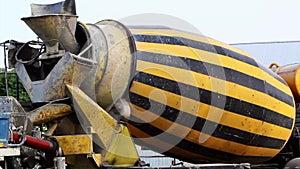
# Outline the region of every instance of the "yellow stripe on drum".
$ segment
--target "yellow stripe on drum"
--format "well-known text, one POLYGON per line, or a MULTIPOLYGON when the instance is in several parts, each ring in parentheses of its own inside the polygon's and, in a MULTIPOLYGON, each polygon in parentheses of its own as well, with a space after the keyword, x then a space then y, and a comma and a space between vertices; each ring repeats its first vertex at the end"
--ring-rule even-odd
MULTIPOLYGON (((217 108, 211 109, 211 106, 176 94, 153 87, 139 82, 134 81, 131 87, 130 92, 132 92, 142 96, 156 101, 174 108, 199 117, 224 125, 238 129, 244 131, 251 133, 270 137, 284 140, 290 137, 290 130, 267 122, 262 123, 262 121, 245 116, 233 113, 223 110, 217 108), (166 98, 161 97, 163 94, 166 98), (195 105, 197 105, 197 109, 195 109, 195 105), (157 92, 158 94, 154 94, 157 92)), ((147 118, 146 116, 143 118, 147 118)))
POLYGON ((201 74, 190 71, 168 66, 164 65, 147 62, 139 60, 137 62, 137 70, 140 71, 162 77, 167 79, 176 81, 200 88, 218 93, 248 102, 271 110, 288 117, 294 118, 294 108, 264 93, 230 82, 222 80, 201 74), (220 84, 222 85, 215 85, 212 89, 211 83, 220 84))
POLYGON ((254 58, 248 54, 248 53, 237 48, 235 48, 231 46, 216 40, 208 37, 202 36, 180 31, 172 29, 130 29, 130 30, 133 34, 150 35, 155 35, 162 36, 160 35, 167 36, 172 36, 186 38, 197 41, 210 44, 219 46, 233 51, 241 54, 247 57, 252 58, 254 58))
POLYGON ((143 51, 163 54, 176 56, 177 57, 188 58, 213 64, 221 65, 224 67, 232 69, 257 78, 263 80, 265 80, 285 93, 291 96, 291 92, 288 86, 283 84, 275 78, 271 76, 267 73, 266 72, 261 70, 260 68, 232 58, 224 56, 225 55, 216 54, 209 52, 193 48, 185 46, 181 46, 164 44, 153 43, 141 42, 136 42, 137 49, 143 51))
POLYGON ((281 149, 275 149, 259 147, 245 145, 238 143, 214 137, 198 131, 193 129, 187 128, 188 127, 173 122, 163 118, 149 111, 147 111, 137 106, 131 104, 133 110, 132 115, 136 117, 147 121, 151 121, 150 124, 168 133, 187 140, 197 144, 199 144, 200 137, 208 138, 205 142, 201 143, 201 145, 211 149, 213 149, 233 154, 237 155, 250 156, 261 156, 272 157, 278 153, 281 149))

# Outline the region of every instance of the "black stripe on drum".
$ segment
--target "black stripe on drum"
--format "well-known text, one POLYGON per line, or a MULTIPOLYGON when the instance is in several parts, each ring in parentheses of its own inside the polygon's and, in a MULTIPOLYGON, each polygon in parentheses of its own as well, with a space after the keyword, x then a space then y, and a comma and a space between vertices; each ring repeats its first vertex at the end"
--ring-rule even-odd
MULTIPOLYGON (((259 66, 255 60, 249 57, 245 56, 241 54, 228 49, 224 48, 223 47, 210 44, 197 41, 185 38, 179 37, 164 36, 154 35, 146 35, 137 34, 133 35, 135 40, 141 42, 155 43, 164 44, 176 45, 189 47, 202 50, 213 53, 218 54, 232 58, 238 60, 256 67, 260 67, 259 66)), ((281 82, 281 83, 286 84, 284 80, 283 80, 277 76, 275 76, 268 71, 265 71, 265 69, 263 69, 264 71, 281 82)))
MULTIPOLYGON (((206 134, 210 134, 215 137, 234 142, 240 143, 245 145, 270 148, 279 149, 284 145, 285 141, 280 139, 274 138, 269 137, 251 133, 234 128, 216 123, 193 115, 179 110, 144 97, 134 93, 130 93, 130 102, 135 105, 151 112, 168 120, 195 130, 202 132, 206 134)), ((144 123, 139 121, 135 122, 144 123)), ((137 119, 131 119, 134 120, 139 120, 137 119)), ((157 135, 161 133, 156 133, 157 135)))
MULTIPOLYGON (((196 163, 207 163, 208 159, 210 161, 208 162, 229 162, 236 163, 238 162, 234 160, 238 160, 240 162, 254 162, 267 161, 272 157, 253 156, 241 156, 238 158, 230 159, 232 158, 225 158, 230 160, 231 161, 227 161, 220 159, 216 159, 216 157, 207 157, 205 154, 201 156, 206 156, 207 158, 207 159, 203 158, 200 158, 196 159, 183 156, 182 155, 178 153, 176 154, 171 151, 173 150, 171 150, 164 152, 160 151, 159 147, 157 147, 158 145, 151 144, 147 143, 142 139, 137 137, 138 136, 133 135, 135 143, 139 145, 145 146, 150 149, 157 152, 162 152, 162 154, 167 155, 165 156, 176 158, 187 162, 196 163)), ((229 166, 228 169, 232 169, 232 166, 229 166)), ((178 148, 182 149, 183 148, 177 147, 178 148)), ((190 150, 186 150, 184 151, 188 151, 190 150)), ((211 168, 210 166, 209 168, 211 168)))
MULTIPOLYGON (((259 160, 257 159, 264 160, 261 158, 268 159, 271 157, 250 156, 243 156, 230 153, 222 151, 209 148, 201 145, 176 136, 169 133, 163 131, 145 122, 141 123, 142 124, 131 121, 129 123, 147 134, 169 144, 173 144, 175 148, 175 146, 179 148, 187 151, 204 156, 208 156, 209 158, 213 158, 217 160, 219 159, 229 162, 245 162, 246 159, 249 162, 253 162, 259 160), (163 133, 162 135, 158 135, 156 134, 161 134, 159 133, 163 133)), ((153 148, 156 146, 160 147, 158 146, 160 145, 154 145, 150 147, 153 148)), ((139 140, 143 140, 142 138, 139 140)))
MULTIPOLYGON (((156 30, 159 34, 159 29, 164 30, 175 31, 188 34, 193 35, 195 35, 201 37, 208 38, 204 36, 206 35, 201 34, 201 32, 192 32, 178 29, 165 26, 159 26, 161 25, 156 26, 146 25, 148 26, 140 25, 133 25, 135 26, 129 25, 131 26, 127 26, 130 30, 130 32, 131 30, 133 35, 134 33, 135 32, 130 29, 150 29, 150 31, 156 30)), ((145 32, 147 32, 146 30, 145 32)))
MULTIPOLYGON (((215 161, 216 161, 216 159, 207 157, 208 156, 203 157, 203 155, 193 153, 188 150, 185 150, 178 147, 173 147, 169 150, 166 151, 156 144, 153 144, 149 143, 149 140, 145 141, 140 137, 134 133, 131 133, 131 135, 134 139, 134 142, 139 145, 142 146, 144 146, 151 150, 161 153, 169 157, 177 158, 178 159, 188 162, 197 163, 202 162, 207 162, 208 158, 210 162, 215 161), (179 152, 174 150, 174 148, 180 149, 184 151, 186 151, 193 154, 196 158, 197 159, 188 157, 190 156, 185 156, 183 155, 179 152), (174 152, 176 153, 173 153, 174 152)), ((146 132, 142 131, 140 131, 144 133, 146 132)), ((132 125, 132 126, 136 127, 133 125, 132 125)))
POLYGON ((293 125, 293 119, 284 115, 268 109, 248 102, 227 96, 207 90, 201 89, 197 87, 185 84, 171 80, 167 79, 154 75, 142 72, 139 72, 135 75, 134 80, 157 88, 188 98, 222 109, 238 114, 246 116, 252 118, 264 121, 284 128, 291 129, 293 125))
POLYGON ((275 87, 270 84, 259 79, 244 73, 228 68, 217 65, 204 62, 197 60, 170 55, 161 54, 142 51, 137 51, 137 56, 138 60, 170 66, 182 69, 189 70, 206 75, 208 75, 219 79, 228 81, 259 91, 267 94, 291 106, 294 106, 293 98, 284 92, 275 87), (222 71, 224 73, 222 76, 222 71))

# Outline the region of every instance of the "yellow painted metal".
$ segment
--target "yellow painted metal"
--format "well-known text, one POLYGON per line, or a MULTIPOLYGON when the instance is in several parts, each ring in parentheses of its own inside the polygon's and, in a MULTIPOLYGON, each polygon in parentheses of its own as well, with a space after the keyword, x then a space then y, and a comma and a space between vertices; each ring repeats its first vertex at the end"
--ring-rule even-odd
POLYGON ((64 153, 64 155, 69 155, 86 154, 90 154, 93 152, 93 148, 92 135, 68 135, 64 136, 55 136, 56 140, 58 141, 59 145, 62 149, 64 153))
MULTIPOLYGON (((290 130, 267 122, 262 123, 261 120, 254 119, 249 117, 233 113, 225 110, 214 111, 208 111, 211 109, 211 105, 208 105, 204 103, 198 102, 194 100, 166 91, 141 83, 135 81, 132 85, 131 92, 138 94, 147 98, 151 98, 151 99, 160 103, 166 104, 171 107, 176 109, 180 109, 185 112, 198 117, 204 118, 208 118, 208 113, 212 113, 215 114, 211 117, 216 117, 221 116, 221 118, 219 119, 210 118, 209 120, 220 123, 220 124, 241 130, 251 133, 281 139, 285 139, 290 136, 290 130), (200 104, 197 110, 192 111, 191 107, 196 107, 193 105, 197 105, 200 104), (167 99, 160 97, 160 93, 167 97, 167 99), (200 109, 203 111, 200 113, 200 109), (219 111, 222 114, 218 114, 219 111)), ((144 114, 140 117, 149 118, 142 110, 141 114, 144 114)), ((146 120, 150 122, 158 117, 156 117, 151 120, 146 120)), ((215 110, 220 108, 214 107, 215 110)))
POLYGON ((197 162, 205 159, 207 160, 233 162, 240 161, 257 162, 269 159, 275 156, 284 146, 291 134, 295 117, 295 109, 290 88, 277 76, 264 67, 252 57, 245 52, 210 38, 170 28, 156 28, 149 26, 134 26, 129 29, 134 36, 137 53, 136 73, 137 73, 130 87, 132 115, 137 121, 129 122, 128 126, 132 135, 151 148, 176 155, 180 157, 185 157, 192 162, 197 162), (181 143, 171 146, 169 139, 159 139, 155 134, 161 131, 181 139, 181 143), (207 132, 205 128, 206 122, 217 127, 214 133, 207 132), (219 103, 213 103, 212 95, 217 95, 219 103), (189 148, 194 146, 204 150, 195 151, 189 148), (162 107, 158 110, 151 107, 157 105, 162 107), (277 124, 282 120, 289 125, 277 124), (224 157, 220 155, 213 154, 224 153, 224 157), (272 140, 275 144, 267 142, 272 140), (188 96, 194 94, 196 96, 188 96))
POLYGON ((45 134, 45 136, 52 136, 55 131, 56 130, 58 126, 58 122, 54 122, 54 123, 49 124, 49 127, 45 134))
POLYGON ((107 150, 111 142, 111 138, 114 136, 116 125, 117 127, 117 121, 112 117, 102 108, 77 87, 69 85, 66 85, 69 91, 70 91, 74 101, 78 106, 79 107, 81 112, 76 112, 84 116, 89 124, 91 125, 97 136, 98 144, 100 144, 101 148, 107 150))
POLYGON ((274 65, 272 63, 271 67, 272 65, 271 69, 285 80, 289 86, 293 94, 295 101, 298 102, 300 101, 300 64, 293 64, 284 66, 274 65))
POLYGON ((250 146, 222 139, 209 135, 173 122, 161 117, 156 115, 156 114, 133 105, 134 106, 133 111, 134 115, 139 118, 150 122, 150 124, 166 132, 187 140, 193 142, 199 142, 199 139, 206 137, 207 139, 202 145, 212 149, 219 150, 238 155, 253 156, 258 156, 256 155, 262 156, 271 157, 277 154, 281 149, 274 149, 254 146, 250 146), (185 133, 188 131, 188 134, 185 133))
POLYGON ((205 51, 185 46, 178 46, 165 44, 161 44, 141 42, 136 42, 137 48, 142 51, 152 52, 169 55, 173 55, 184 58, 188 58, 213 64, 219 64, 214 62, 215 61, 210 58, 217 58, 220 63, 223 67, 232 69, 249 75, 262 80, 266 80, 275 86, 280 90, 288 94, 290 94, 290 90, 287 86, 283 84, 273 77, 272 77, 265 72, 263 71, 259 68, 241 61, 236 60, 232 58, 226 56, 205 51))
POLYGON ((238 53, 240 53, 250 58, 254 58, 251 56, 246 52, 237 48, 235 48, 229 45, 216 40, 211 38, 190 33, 172 29, 130 29, 130 30, 133 34, 152 35, 153 35, 172 36, 185 38, 189 38, 189 39, 201 42, 208 43, 226 48, 238 53))
POLYGON ((89 156, 89 157, 93 159, 93 160, 97 166, 97 167, 101 167, 102 162, 103 160, 103 156, 100 154, 96 154, 94 153, 89 156))
POLYGON ((118 129, 119 130, 116 134, 112 141, 111 145, 108 150, 105 156, 104 160, 110 164, 115 165, 113 166, 124 167, 133 166, 139 159, 139 157, 133 141, 130 134, 128 129, 125 125, 121 124, 119 124, 118 129))
MULTIPOLYGON (((232 82, 227 81, 201 74, 178 68, 157 64, 149 62, 141 61, 139 59, 137 66, 137 70, 143 72, 159 76, 168 79, 181 82, 193 86, 198 87, 232 97, 237 99, 241 99, 257 105, 262 106, 279 113, 284 112, 286 116, 293 118, 294 116, 294 107, 291 106, 283 102, 276 99, 265 93, 260 92, 256 90, 242 86, 232 82), (216 84, 225 84, 221 85, 212 87, 211 84, 212 79, 216 84), (253 93, 250 96, 249 93, 253 93), (273 104, 276 103, 276 105, 273 104)), ((286 85, 285 88, 289 88, 286 85)))
POLYGON ((62 104, 47 104, 47 105, 40 107, 30 112, 29 113, 29 118, 34 125, 36 125, 47 122, 55 120, 63 117, 68 115, 72 113, 72 110, 70 105, 62 104))
POLYGON ((82 115, 92 127, 97 137, 96 141, 100 146, 103 150, 103 155, 105 157, 102 162, 108 162, 108 164, 116 166, 133 166, 138 160, 138 154, 127 127, 121 124, 118 124, 116 120, 112 117, 102 108, 77 87, 69 85, 66 85, 72 96, 74 101, 74 104, 78 106, 80 110, 77 110, 81 117, 82 115))
POLYGON ((79 24, 83 26, 86 30, 89 30, 88 24, 87 26, 84 22, 78 21, 79 24))
POLYGON ((3 147, 4 145, 1 141, 0 143, 0 147, 3 147))

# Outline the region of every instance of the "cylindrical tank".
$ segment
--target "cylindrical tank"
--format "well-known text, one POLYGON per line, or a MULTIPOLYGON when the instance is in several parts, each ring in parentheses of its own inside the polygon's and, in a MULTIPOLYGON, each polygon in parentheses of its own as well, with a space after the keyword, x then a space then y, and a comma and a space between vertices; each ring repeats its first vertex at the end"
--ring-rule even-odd
POLYGON ((293 94, 295 101, 298 102, 300 101, 300 64, 293 64, 282 66, 276 66, 273 64, 269 67, 271 67, 273 71, 285 80, 289 86, 293 94))
MULTIPOLYGON (((23 19, 46 44, 46 53, 43 53, 43 62, 35 65, 44 64, 38 69, 34 67, 33 73, 39 72, 44 76, 30 79, 24 66, 18 63, 17 71, 23 75, 23 83, 30 95, 33 102, 45 102, 65 98, 67 93, 64 84, 68 83, 77 86, 101 106, 111 113, 115 112, 119 103, 127 100, 131 110, 127 125, 132 135, 137 143, 160 153, 187 161, 197 163, 205 161, 239 163, 256 163, 269 160, 281 151, 287 142, 292 132, 295 119, 295 104, 293 95, 290 88, 282 78, 269 69, 262 65, 246 53, 240 50, 212 39, 194 33, 162 26, 126 26, 116 21, 106 20, 93 24, 84 24, 76 21, 75 4, 68 1, 61 10, 49 11, 50 7, 41 6, 37 16, 33 11, 33 16, 23 19), (58 63, 63 69, 58 68, 52 63, 58 63), (78 69, 73 65, 85 65, 78 69), (59 76, 59 84, 55 78, 59 76), (64 67, 64 62, 69 64, 64 67), (88 77, 83 77, 85 72, 88 77)), ((295 96, 299 97, 298 82, 299 67, 293 67, 294 74, 291 87, 295 96)), ((277 71, 285 80, 284 72, 290 72, 283 69, 277 71)), ((56 6, 62 3, 50 5, 56 6)), ((38 59, 35 55, 32 59, 38 59)))
POLYGON ((108 77, 101 80, 105 87, 112 86, 105 95, 100 92, 96 93, 98 103, 108 109, 115 99, 122 98, 127 98, 131 108, 131 115, 128 126, 132 135, 137 143, 158 152, 187 161, 197 163, 203 161, 234 162, 248 162, 252 163, 266 161, 275 156, 282 149, 289 138, 294 125, 295 115, 295 103, 290 89, 284 80, 243 51, 232 47, 210 38, 187 32, 166 27, 152 26, 125 26, 115 21, 106 20, 96 24, 104 31, 107 43, 111 43, 111 49, 108 49, 108 63, 110 59, 123 64, 111 64, 114 66, 107 66, 103 74, 110 72, 108 77), (122 36, 113 34, 117 30, 123 32, 122 36), (110 98, 110 102, 102 103, 106 98, 110 98), (121 76, 123 80, 113 77, 114 75, 121 76), (115 91, 114 87, 119 88, 116 93, 111 93, 115 91), (109 52, 117 49, 122 52, 109 52), (116 40, 116 36, 124 38, 116 40), (120 70, 115 68, 122 65, 120 70))

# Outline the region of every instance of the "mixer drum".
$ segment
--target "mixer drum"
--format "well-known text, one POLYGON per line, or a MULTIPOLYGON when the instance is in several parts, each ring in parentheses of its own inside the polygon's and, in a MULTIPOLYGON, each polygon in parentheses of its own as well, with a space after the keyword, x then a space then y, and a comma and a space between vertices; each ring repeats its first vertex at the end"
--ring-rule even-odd
MULTIPOLYGON (((74 7, 71 3, 71 10, 56 12, 59 14, 49 14, 48 10, 43 10, 42 14, 33 12, 33 17, 22 18, 28 25, 45 43, 46 51, 38 57, 34 56, 33 60, 40 59, 39 64, 26 64, 20 60, 30 61, 25 57, 17 58, 16 71, 21 80, 33 103, 39 103, 62 99, 67 97, 66 84, 78 87, 94 101, 112 115, 116 112, 120 103, 120 108, 128 102, 130 106, 126 107, 131 116, 127 124, 131 134, 135 138, 135 142, 163 154, 190 162, 198 163, 203 161, 218 162, 251 163, 267 161, 281 151, 289 138, 293 129, 295 118, 295 105, 293 96, 290 89, 283 79, 259 63, 246 53, 240 50, 217 41, 197 34, 161 26, 126 26, 116 21, 110 20, 101 21, 95 24, 85 24, 78 22, 74 7)), ((121 118, 130 117, 125 115, 120 110, 121 118)), ((14 56, 18 56, 19 50, 14 56)))
POLYGON ((136 60, 135 71, 132 75, 133 79, 130 83, 127 95, 131 108, 131 117, 128 124, 131 133, 137 143, 169 156, 196 163, 203 161, 232 162, 260 162, 268 160, 280 152, 289 138, 294 125, 295 111, 295 106, 292 94, 289 88, 281 78, 255 60, 245 52, 209 38, 194 34, 166 27, 140 26, 128 26, 132 36, 136 60))
MULTIPOLYGON (((96 61, 98 66, 92 66, 92 71, 85 75, 86 79, 80 85, 80 89, 88 95, 102 107, 113 114, 114 107, 118 109, 119 103, 126 99, 130 106, 130 117, 128 125, 131 135, 135 138, 135 142, 160 153, 187 161, 197 163, 205 161, 218 162, 246 162, 250 163, 266 161, 275 156, 284 146, 291 134, 295 118, 295 105, 293 95, 284 80, 274 73, 260 64, 245 52, 203 36, 167 27, 157 26, 126 26, 116 21, 110 20, 106 20, 93 24, 77 23, 75 34, 76 41, 69 44, 68 40, 56 41, 62 45, 58 45, 74 47, 74 43, 80 45, 79 55, 83 61, 91 59, 96 61)), ((73 61, 67 52, 49 74, 45 80, 41 79, 40 83, 25 83, 25 87, 31 95, 33 101, 38 102, 64 98, 66 93, 58 93, 64 90, 64 82, 73 80, 73 85, 79 83, 84 72, 74 69, 73 78, 62 72, 60 83, 53 81, 51 77, 56 77, 57 67, 65 67, 64 60, 73 61), (49 90, 49 85, 63 88, 55 92, 49 90), (43 89, 48 90, 42 94, 37 94, 43 89)), ((34 30, 39 29, 39 20, 58 20, 54 15, 24 18, 34 30)), ((35 31, 42 34, 49 32, 48 27, 44 25, 43 30, 35 31)), ((128 105, 125 112, 119 111, 123 117, 129 117, 128 105)), ((74 38, 70 32, 70 39, 74 38)), ((65 15, 59 15, 60 19, 65 15)))
MULTIPOLYGON (((43 102, 65 98, 65 82, 72 82, 75 86, 80 84, 80 89, 107 111, 113 113, 114 107, 118 109, 119 100, 127 99, 129 105, 125 112, 120 111, 122 116, 129 117, 128 125, 131 135, 135 138, 135 142, 160 153, 187 161, 197 163, 205 161, 230 162, 260 162, 268 160, 281 151, 291 134, 294 125, 295 115, 295 105, 293 96, 288 86, 283 79, 256 61, 246 53, 242 51, 212 39, 196 34, 161 26, 126 26, 116 21, 110 20, 101 21, 95 24, 83 24, 72 19, 70 25, 77 23, 76 31, 68 34, 63 33, 61 26, 54 26, 55 21, 63 21, 64 15, 31 16, 23 19, 38 35, 53 33, 50 37, 59 37, 60 32, 68 36, 64 39, 55 41, 54 51, 68 50, 80 50, 78 56, 83 63, 77 65, 84 66, 86 60, 96 61, 82 69, 75 69, 70 73, 68 67, 73 67, 74 60, 69 52, 62 57, 45 79, 37 79, 37 83, 33 83, 28 75, 20 77, 33 102, 43 102), (40 31, 41 23, 49 23, 50 26, 44 25, 40 31), (56 74, 64 71, 68 73, 56 74), (89 77, 82 80, 82 76, 89 77), (70 44, 68 39, 73 39, 70 44), (45 20, 50 22, 40 22, 45 20)), ((21 64, 17 64, 17 73, 26 72, 26 68, 21 64)), ((44 36, 46 43, 49 36, 44 36)), ((45 44, 52 49, 52 44, 45 44)))

